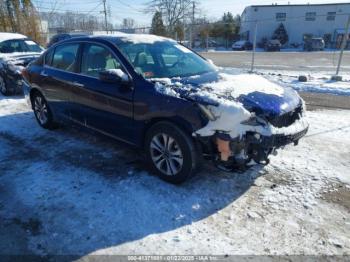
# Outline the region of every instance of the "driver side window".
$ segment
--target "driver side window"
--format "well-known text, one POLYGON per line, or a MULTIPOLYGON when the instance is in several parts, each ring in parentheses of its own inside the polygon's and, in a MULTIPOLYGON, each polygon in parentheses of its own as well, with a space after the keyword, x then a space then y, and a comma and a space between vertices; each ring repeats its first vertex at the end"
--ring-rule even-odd
POLYGON ((111 69, 122 69, 120 63, 110 51, 104 47, 99 45, 93 44, 86 44, 83 50, 81 68, 81 74, 97 78, 99 77, 99 73, 111 69))

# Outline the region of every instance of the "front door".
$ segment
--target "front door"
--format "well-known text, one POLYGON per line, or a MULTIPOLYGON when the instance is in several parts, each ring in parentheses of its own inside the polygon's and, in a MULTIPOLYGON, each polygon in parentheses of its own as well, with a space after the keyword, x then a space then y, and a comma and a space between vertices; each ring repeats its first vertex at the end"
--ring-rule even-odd
POLYGON ((133 89, 131 86, 127 88, 121 83, 112 83, 104 82, 99 79, 99 72, 111 69, 121 69, 126 73, 117 57, 108 47, 95 43, 85 43, 82 49, 80 70, 75 82, 74 93, 72 98, 73 106, 72 117, 82 122, 87 126, 98 131, 112 135, 127 141, 132 141, 133 133, 133 89))

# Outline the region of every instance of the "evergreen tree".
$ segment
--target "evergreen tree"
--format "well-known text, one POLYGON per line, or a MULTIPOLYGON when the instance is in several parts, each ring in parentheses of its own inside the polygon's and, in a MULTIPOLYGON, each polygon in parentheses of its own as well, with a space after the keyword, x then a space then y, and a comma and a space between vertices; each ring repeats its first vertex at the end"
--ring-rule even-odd
POLYGON ((153 17, 152 21, 151 30, 151 34, 162 36, 165 36, 166 34, 166 29, 164 25, 161 12, 157 11, 156 11, 153 17))
POLYGON ((276 39, 279 40, 282 45, 286 44, 289 40, 289 37, 285 28, 282 22, 275 31, 272 37, 272 39, 276 39))
POLYGON ((222 37, 225 41, 226 48, 236 39, 238 38, 239 34, 240 18, 239 16, 233 17, 232 13, 228 12, 229 13, 224 13, 223 18, 212 25, 210 34, 214 37, 222 37))
POLYGON ((226 14, 225 12, 223 19, 222 18, 224 25, 224 29, 223 31, 224 37, 226 41, 226 48, 228 48, 229 44, 233 39, 233 38, 235 31, 235 27, 233 15, 229 12, 226 14))

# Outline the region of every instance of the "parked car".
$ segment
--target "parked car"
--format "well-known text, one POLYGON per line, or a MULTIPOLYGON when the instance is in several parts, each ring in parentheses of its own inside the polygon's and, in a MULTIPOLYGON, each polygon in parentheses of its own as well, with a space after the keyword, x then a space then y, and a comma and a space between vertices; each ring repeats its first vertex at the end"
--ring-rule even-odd
POLYGON ((61 34, 57 34, 52 37, 51 38, 48 44, 47 45, 47 49, 56 43, 57 43, 61 41, 77 37, 87 36, 89 34, 85 33, 59 33, 61 34))
POLYGON ((300 138, 306 134, 308 125, 304 117, 304 102, 294 90, 283 88, 257 75, 234 75, 224 74, 208 60, 170 39, 149 35, 137 35, 119 34, 111 36, 97 36, 66 40, 55 45, 46 51, 35 63, 31 63, 23 73, 26 80, 25 95, 33 110, 38 123, 42 128, 52 129, 62 122, 76 123, 101 133, 133 145, 144 150, 146 159, 151 169, 163 179, 172 183, 181 183, 195 173, 203 158, 212 160, 217 167, 230 171, 240 168, 247 168, 254 163, 269 164, 268 156, 279 148, 291 143, 297 144, 300 138))
POLYGON ((319 37, 315 37, 313 38, 307 39, 304 41, 304 45, 303 49, 306 51, 323 51, 325 47, 325 42, 323 38, 319 37))
POLYGON ((8 95, 20 93, 22 92, 22 79, 21 70, 30 63, 30 62, 39 57, 43 50, 43 48, 33 41, 25 36, 20 34, 10 33, 0 33, 0 92, 4 95, 8 95))
POLYGON ((269 40, 266 44, 265 47, 265 51, 280 51, 281 47, 281 45, 280 41, 276 39, 271 39, 273 40, 269 40))
POLYGON ((239 41, 235 42, 232 46, 232 50, 237 50, 241 51, 246 50, 252 50, 253 48, 253 44, 251 42, 247 41, 239 41))

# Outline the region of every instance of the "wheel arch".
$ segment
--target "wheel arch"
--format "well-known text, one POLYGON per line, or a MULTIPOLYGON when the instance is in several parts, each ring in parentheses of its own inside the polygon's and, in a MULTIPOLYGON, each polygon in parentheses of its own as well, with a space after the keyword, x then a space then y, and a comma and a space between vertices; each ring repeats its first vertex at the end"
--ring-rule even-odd
POLYGON ((145 145, 147 132, 151 129, 150 128, 159 123, 164 122, 172 124, 179 128, 192 138, 194 142, 195 141, 192 135, 193 132, 195 131, 193 126, 187 121, 184 119, 180 117, 170 117, 172 118, 166 117, 157 117, 152 119, 146 123, 142 136, 142 146, 144 146, 145 145))
POLYGON ((36 93, 40 94, 41 95, 45 98, 42 92, 37 88, 31 88, 30 92, 29 93, 29 97, 32 109, 33 108, 34 108, 33 102, 33 98, 36 93))

